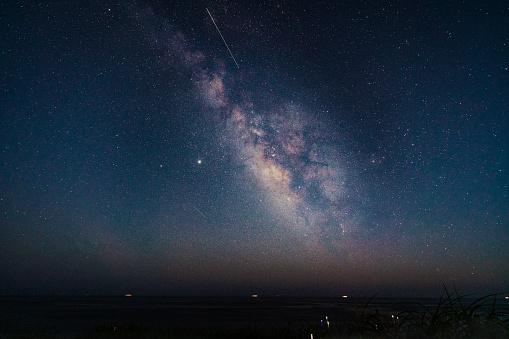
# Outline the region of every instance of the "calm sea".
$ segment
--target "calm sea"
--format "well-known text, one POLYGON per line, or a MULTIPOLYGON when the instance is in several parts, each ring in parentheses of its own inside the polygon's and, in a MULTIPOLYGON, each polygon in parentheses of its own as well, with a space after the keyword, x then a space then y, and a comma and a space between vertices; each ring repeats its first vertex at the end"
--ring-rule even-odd
MULTIPOLYGON (((331 322, 339 322, 348 321, 359 307, 365 306, 368 299, 348 298, 304 298, 272 297, 245 298, 211 297, 91 297, 50 297, 46 296, 32 297, 0 297, 0 334, 25 333, 31 329, 52 330, 62 337, 70 337, 84 332, 97 324, 136 321, 151 329, 179 326, 194 327, 214 327, 231 328, 255 325, 260 328, 280 325, 292 322, 320 323, 327 316, 331 322)), ((368 306, 368 311, 397 312, 399 302, 415 302, 431 307, 437 304, 438 299, 399 299, 375 298, 368 306)))

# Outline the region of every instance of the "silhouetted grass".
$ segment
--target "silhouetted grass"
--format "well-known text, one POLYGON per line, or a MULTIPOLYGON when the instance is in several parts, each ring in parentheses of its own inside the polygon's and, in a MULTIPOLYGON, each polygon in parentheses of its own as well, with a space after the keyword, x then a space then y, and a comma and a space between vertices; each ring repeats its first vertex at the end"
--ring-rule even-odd
POLYGON ((432 307, 417 303, 405 303, 397 305, 401 310, 393 314, 380 314, 377 309, 374 313, 366 314, 367 303, 360 311, 358 310, 350 323, 346 332, 346 337, 365 338, 501 338, 509 338, 509 308, 496 308, 496 294, 481 297, 467 304, 465 300, 472 295, 460 296, 455 288, 451 294, 444 285, 444 291, 437 305, 432 307), (494 298, 492 302, 488 302, 490 298, 494 298))
MULTIPOLYGON (((268 329, 251 326, 239 328, 213 328, 193 326, 189 324, 155 330, 149 329, 139 322, 108 323, 98 324, 84 333, 74 337, 75 339, 144 338, 164 339, 169 338, 189 339, 200 338, 245 338, 250 339, 273 338, 388 338, 445 338, 449 339, 470 338, 509 338, 509 307, 497 307, 497 294, 482 297, 469 302, 471 295, 460 296, 455 288, 451 294, 445 286, 437 305, 429 306, 415 302, 394 305, 395 312, 380 313, 370 307, 374 297, 367 302, 359 305, 349 321, 319 322, 315 324, 307 322, 291 322, 268 329)), ((29 331, 25 334, 0 335, 0 338, 60 338, 54 329, 43 331, 29 331)))

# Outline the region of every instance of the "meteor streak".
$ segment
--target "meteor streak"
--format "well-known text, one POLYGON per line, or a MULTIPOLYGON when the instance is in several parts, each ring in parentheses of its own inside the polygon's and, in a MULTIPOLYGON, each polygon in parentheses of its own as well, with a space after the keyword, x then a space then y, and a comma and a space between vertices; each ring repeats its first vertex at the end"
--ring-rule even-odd
POLYGON ((206 220, 206 216, 195 206, 194 207, 206 220))
POLYGON ((240 68, 234 57, 225 40, 220 31, 211 14, 209 10, 206 8, 207 11, 216 28, 222 39, 229 52, 231 56, 238 68, 240 68))

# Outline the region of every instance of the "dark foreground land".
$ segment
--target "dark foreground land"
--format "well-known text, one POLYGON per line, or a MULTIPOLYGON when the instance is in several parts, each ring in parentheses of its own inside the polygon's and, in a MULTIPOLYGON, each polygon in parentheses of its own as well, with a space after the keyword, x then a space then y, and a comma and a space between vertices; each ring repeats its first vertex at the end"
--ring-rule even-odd
POLYGON ((361 299, 353 300, 341 298, 223 298, 89 297, 0 297, 0 338, 313 338, 509 338, 509 301, 497 294, 476 299, 446 292, 439 299, 361 299))

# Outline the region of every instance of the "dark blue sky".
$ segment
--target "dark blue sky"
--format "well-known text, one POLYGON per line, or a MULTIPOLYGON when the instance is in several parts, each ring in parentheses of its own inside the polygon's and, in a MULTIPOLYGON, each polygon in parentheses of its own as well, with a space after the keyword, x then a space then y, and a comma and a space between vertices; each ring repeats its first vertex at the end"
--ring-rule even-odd
POLYGON ((501 2, 488 4, 434 1, 420 3, 393 1, 378 4, 356 1, 318 3, 199 1, 188 3, 145 1, 119 3, 50 1, 38 3, 18 1, 2 6, 0 169, 0 294, 48 294, 267 295, 436 295, 445 283, 466 292, 492 293, 509 290, 508 133, 508 7, 501 2), (209 10, 238 64, 237 68, 206 9, 209 10))

